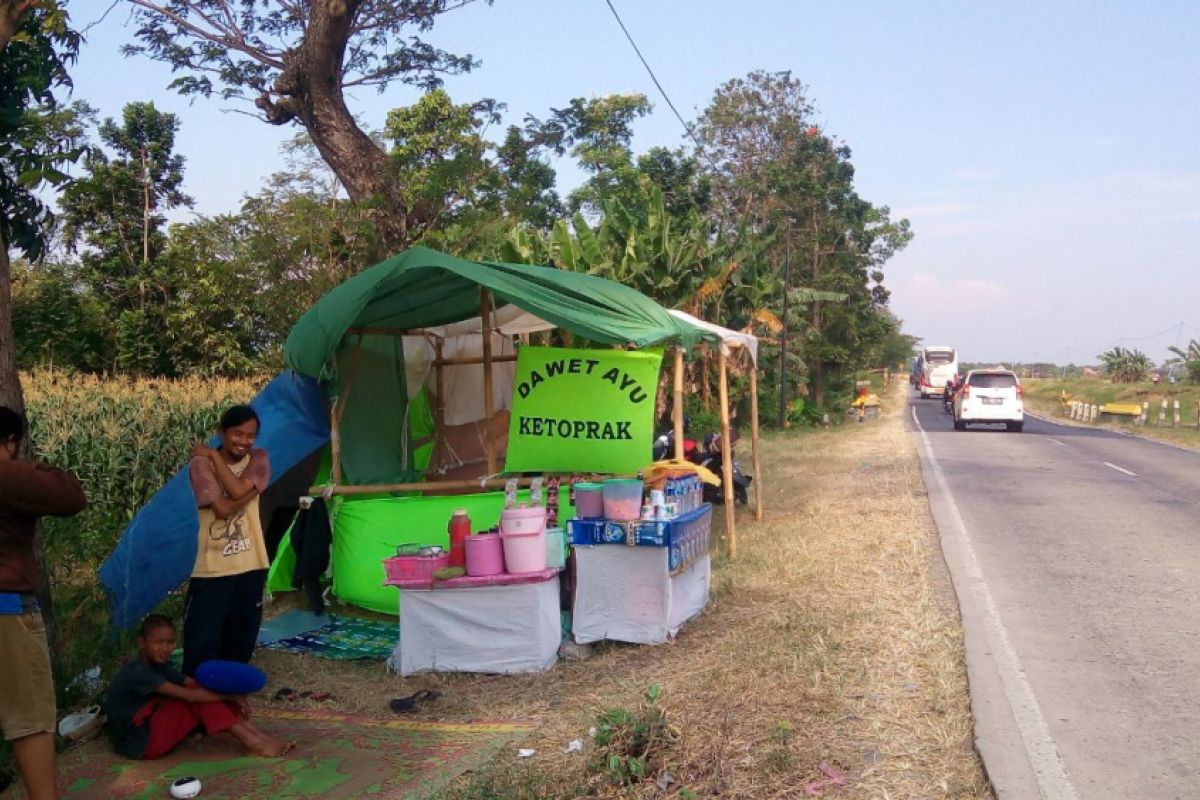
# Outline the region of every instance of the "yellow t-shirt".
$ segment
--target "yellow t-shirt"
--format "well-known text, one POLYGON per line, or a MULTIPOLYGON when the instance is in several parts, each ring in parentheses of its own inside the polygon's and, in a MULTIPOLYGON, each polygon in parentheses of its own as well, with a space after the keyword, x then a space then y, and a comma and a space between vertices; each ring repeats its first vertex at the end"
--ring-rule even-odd
POLYGON ((268 568, 269 562, 259 512, 259 497, 269 481, 269 467, 265 450, 255 449, 238 463, 230 465, 231 472, 240 478, 250 470, 246 476, 256 484, 257 494, 228 519, 218 519, 211 506, 214 499, 225 494, 217 478, 211 462, 206 458, 193 458, 191 465, 191 480, 199 508, 198 550, 192 577, 207 578, 227 576, 268 568))

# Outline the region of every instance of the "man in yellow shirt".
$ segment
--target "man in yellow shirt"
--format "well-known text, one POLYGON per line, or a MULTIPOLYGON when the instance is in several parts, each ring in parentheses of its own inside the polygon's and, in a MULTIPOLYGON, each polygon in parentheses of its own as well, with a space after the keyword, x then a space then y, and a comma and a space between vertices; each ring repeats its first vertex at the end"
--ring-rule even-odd
POLYGON ((250 406, 241 405, 229 408, 221 418, 219 429, 221 443, 216 450, 201 443, 193 448, 189 474, 200 517, 197 557, 187 591, 183 637, 184 655, 182 673, 192 677, 200 663, 213 659, 249 662, 255 646, 262 617, 263 590, 269 562, 259 512, 259 498, 269 483, 270 469, 267 451, 253 447, 260 427, 258 416, 250 406))

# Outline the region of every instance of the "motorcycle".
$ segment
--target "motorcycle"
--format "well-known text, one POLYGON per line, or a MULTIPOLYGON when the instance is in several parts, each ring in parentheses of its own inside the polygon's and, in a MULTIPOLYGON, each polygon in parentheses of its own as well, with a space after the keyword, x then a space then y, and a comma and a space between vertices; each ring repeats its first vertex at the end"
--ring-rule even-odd
POLYGON ((953 406, 954 396, 958 389, 958 383, 957 379, 953 379, 948 381, 943 391, 942 399, 943 409, 945 413, 953 413, 953 406))
MULTIPOLYGON (((674 429, 670 428, 658 435, 653 442, 652 451, 652 460, 657 461, 673 458, 675 454, 675 440, 674 429)), ((698 441, 688 438, 686 433, 687 427, 685 423, 685 433, 683 453, 685 459, 694 463, 699 463, 697 459, 698 441)))
MULTIPOLYGON (((723 478, 724 457, 720 447, 720 435, 715 432, 706 437, 704 451, 695 462, 723 478)), ((732 481, 735 503, 748 504, 748 490, 753 478, 745 475, 736 457, 732 462, 732 481)), ((725 498, 724 487, 703 484, 703 497, 706 502, 723 505, 725 498)), ((731 442, 731 449, 736 445, 737 439, 733 438, 731 442)))
MULTIPOLYGON (((720 447, 720 434, 712 433, 704 437, 703 446, 694 439, 685 438, 683 452, 685 459, 709 470, 719 477, 723 477, 723 457, 720 447)), ((743 473, 740 463, 735 459, 732 464, 733 484, 735 501, 744 505, 748 503, 748 489, 753 479, 743 473)), ((654 440, 652 452, 654 461, 674 458, 674 429, 669 429, 659 434, 654 440)), ((724 504, 724 492, 722 487, 703 484, 703 501, 717 504, 724 504)), ((731 443, 736 444, 736 435, 731 443)))

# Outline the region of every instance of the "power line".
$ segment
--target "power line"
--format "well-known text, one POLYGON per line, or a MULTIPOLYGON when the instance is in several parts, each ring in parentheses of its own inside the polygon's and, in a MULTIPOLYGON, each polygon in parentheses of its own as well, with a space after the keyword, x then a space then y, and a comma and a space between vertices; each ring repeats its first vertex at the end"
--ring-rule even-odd
POLYGON ((605 0, 606 3, 621 29, 658 90, 686 132, 702 153, 703 149, 692 128, 683 118, 661 84, 615 8, 611 0, 605 0))
POLYGON ((1117 341, 1125 342, 1136 341, 1143 341, 1158 338, 1171 332, 1176 331, 1184 326, 1184 322, 1180 322, 1174 324, 1160 332, 1148 336, 1136 337, 1122 337, 1117 339, 1117 341))

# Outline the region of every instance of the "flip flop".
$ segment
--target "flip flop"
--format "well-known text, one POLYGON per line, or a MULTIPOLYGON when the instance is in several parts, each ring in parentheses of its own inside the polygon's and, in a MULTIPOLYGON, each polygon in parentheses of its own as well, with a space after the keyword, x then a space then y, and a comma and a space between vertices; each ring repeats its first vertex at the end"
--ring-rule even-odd
POLYGON ((395 713, 410 713, 419 710, 422 704, 433 701, 441 697, 441 693, 435 690, 421 690, 408 697, 394 699, 390 701, 389 706, 395 713))

